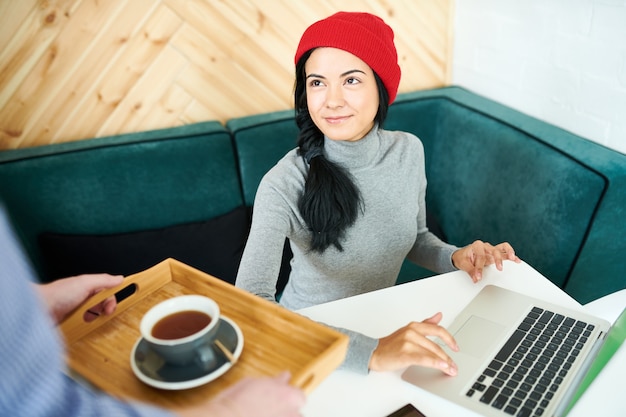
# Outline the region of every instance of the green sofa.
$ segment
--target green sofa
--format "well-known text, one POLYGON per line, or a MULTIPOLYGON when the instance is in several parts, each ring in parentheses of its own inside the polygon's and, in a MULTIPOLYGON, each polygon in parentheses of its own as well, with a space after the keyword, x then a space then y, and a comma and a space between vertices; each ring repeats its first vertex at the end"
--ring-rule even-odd
MULTIPOLYGON (((178 127, 25 149, 0 152, 0 194, 31 260, 43 281, 86 272, 134 273, 168 257, 173 257, 232 283, 245 242, 256 189, 264 173, 295 144, 297 131, 292 110, 232 119, 225 124, 206 122, 178 127)), ((626 156, 456 86, 402 94, 390 108, 385 129, 410 131, 422 139, 426 153, 428 222, 431 230, 452 244, 465 245, 478 238, 492 242, 509 241, 523 259, 582 303, 626 287, 626 156)), ((398 279, 399 283, 433 274, 407 262, 398 279)), ((287 244, 279 291, 288 275, 290 251, 287 244)))

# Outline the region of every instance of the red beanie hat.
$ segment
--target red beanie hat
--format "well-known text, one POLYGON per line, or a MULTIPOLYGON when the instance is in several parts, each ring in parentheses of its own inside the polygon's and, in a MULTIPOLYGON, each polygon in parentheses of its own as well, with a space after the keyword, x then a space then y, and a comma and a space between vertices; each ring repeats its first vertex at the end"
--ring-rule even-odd
POLYGON ((366 63, 381 79, 389 96, 389 105, 393 102, 396 97, 401 75, 401 71, 398 63, 397 52, 393 41, 394 37, 393 30, 380 18, 369 13, 351 12, 338 12, 325 19, 318 21, 307 28, 303 34, 296 52, 294 60, 296 64, 305 52, 318 47, 331 47, 344 50, 356 56, 366 63))

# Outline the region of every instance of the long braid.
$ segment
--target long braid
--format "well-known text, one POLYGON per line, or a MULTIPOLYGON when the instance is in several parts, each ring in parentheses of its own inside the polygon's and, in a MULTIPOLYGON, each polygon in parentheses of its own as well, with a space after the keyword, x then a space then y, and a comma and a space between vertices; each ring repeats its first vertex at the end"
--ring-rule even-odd
MULTIPOLYGON (((298 138, 299 155, 310 165, 303 192, 298 203, 298 207, 302 216, 311 232, 311 250, 322 253, 333 244, 339 251, 343 250, 341 241, 345 236, 347 229, 354 224, 362 208, 362 200, 360 191, 354 182, 349 172, 343 167, 328 160, 324 154, 324 135, 314 123, 308 110, 306 95, 306 77, 304 65, 313 50, 304 54, 296 65, 296 82, 294 92, 296 115, 296 123, 300 130, 298 138)), ((386 90, 379 77, 375 74, 381 104, 375 120, 381 125, 386 115, 388 98, 386 90)))
POLYGON ((305 186, 298 205, 300 212, 311 232, 311 250, 323 253, 329 246, 334 245, 338 250, 342 250, 341 241, 346 231, 357 219, 361 202, 360 192, 352 180, 349 173, 342 167, 329 161, 324 155, 324 136, 311 119, 306 103, 306 88, 304 80, 304 64, 310 53, 303 57, 296 69, 296 122, 300 130, 298 138, 299 153, 305 160, 309 166, 309 171, 305 182, 305 186))

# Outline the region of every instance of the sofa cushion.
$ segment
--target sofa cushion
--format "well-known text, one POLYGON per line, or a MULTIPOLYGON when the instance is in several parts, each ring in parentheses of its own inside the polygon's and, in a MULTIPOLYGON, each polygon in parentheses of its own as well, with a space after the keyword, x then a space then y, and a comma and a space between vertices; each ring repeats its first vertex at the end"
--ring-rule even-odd
POLYGON ((562 288, 566 284, 569 272, 575 263, 579 248, 583 245, 606 186, 604 178, 573 157, 557 150, 543 139, 529 132, 544 123, 526 116, 521 127, 508 124, 506 120, 519 118, 519 112, 501 107, 494 109, 502 113, 498 119, 492 112, 486 113, 482 102, 454 100, 447 97, 428 97, 405 95, 390 110, 389 128, 401 128, 417 135, 424 142, 428 183, 427 208, 437 215, 435 220, 447 242, 463 247, 477 238, 494 243, 505 241, 510 242, 522 258, 562 288))
POLYGON ((297 146, 298 129, 294 117, 294 111, 283 111, 273 113, 243 117, 229 120, 226 127, 231 131, 236 148, 245 205, 253 206, 254 199, 259 183, 266 172, 271 168, 288 152, 297 146))
POLYGON ((441 141, 435 145, 434 156, 438 158, 438 163, 432 166, 432 186, 443 190, 431 200, 433 206, 441 215, 447 235, 457 244, 468 244, 474 237, 494 242, 510 241, 520 256, 561 287, 565 285, 570 269, 574 264, 579 250, 583 245, 597 206, 601 200, 605 184, 604 178, 569 156, 553 150, 540 140, 492 118, 459 106, 451 105, 446 110, 446 116, 455 119, 454 125, 442 121, 441 141))
POLYGON ((50 233, 43 233, 38 237, 43 260, 43 269, 46 280, 50 280, 87 273, 106 273, 128 275, 144 270, 165 259, 171 257, 228 282, 234 283, 237 271, 249 229, 250 216, 248 207, 240 207, 226 214, 207 221, 190 223, 137 232, 101 235, 81 235, 50 233))

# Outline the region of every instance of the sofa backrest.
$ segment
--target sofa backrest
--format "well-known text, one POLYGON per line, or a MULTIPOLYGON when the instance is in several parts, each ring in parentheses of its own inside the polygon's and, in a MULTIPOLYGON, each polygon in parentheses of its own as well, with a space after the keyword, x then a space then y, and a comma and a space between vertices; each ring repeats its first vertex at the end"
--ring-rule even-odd
POLYGON ((523 259, 579 300, 584 302, 626 286, 626 278, 623 274, 625 242, 626 223, 612 207, 626 204, 626 156, 536 119, 457 87, 401 95, 390 110, 386 128, 410 131, 420 137, 425 147, 428 184, 427 205, 445 239, 451 243, 461 246, 478 239, 494 242, 509 241, 523 259), (587 259, 582 267, 581 257, 590 257, 592 253, 598 258, 594 261, 587 259), (607 243, 613 247, 602 250, 600 246, 607 243))
MULTIPOLYGON (((202 239, 197 227, 208 227, 202 222, 221 216, 226 216, 244 205, 235 156, 229 132, 219 122, 207 122, 186 126, 0 153, 0 193, 32 260, 41 259, 41 245, 48 246, 47 259, 56 263, 53 254, 60 256, 60 246, 75 253, 73 262, 80 263, 83 255, 79 248, 86 245, 106 258, 106 251, 112 252, 109 265, 117 265, 123 252, 128 250, 128 262, 141 257, 165 240, 164 232, 171 239, 193 246, 194 237, 202 239), (131 252, 144 244, 150 245, 141 254, 131 252)), ((36 265, 45 276, 67 274, 72 269, 47 268, 42 264, 36 265)), ((151 266, 154 259, 148 256, 148 263, 134 264, 133 269, 151 266)), ((135 271, 113 269, 106 272, 127 274, 135 271)))

